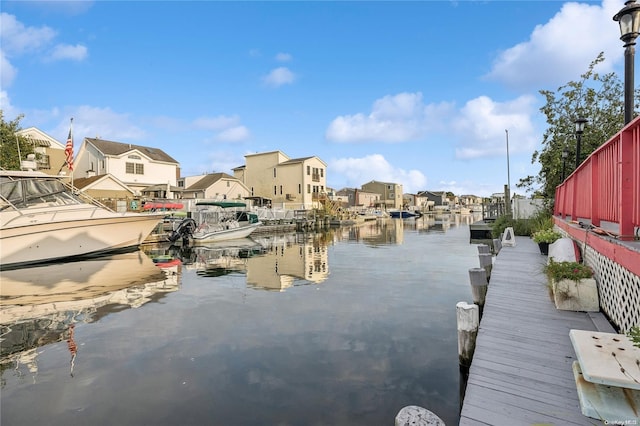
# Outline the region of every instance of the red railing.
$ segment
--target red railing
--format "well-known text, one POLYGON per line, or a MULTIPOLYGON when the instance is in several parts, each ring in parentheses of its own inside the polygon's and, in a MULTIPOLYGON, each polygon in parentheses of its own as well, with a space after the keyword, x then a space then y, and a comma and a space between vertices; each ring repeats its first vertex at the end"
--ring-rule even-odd
POLYGON ((561 218, 592 225, 609 233, 616 234, 620 240, 632 240, 640 236, 640 117, 638 117, 590 155, 565 181, 556 188, 554 214, 561 218))

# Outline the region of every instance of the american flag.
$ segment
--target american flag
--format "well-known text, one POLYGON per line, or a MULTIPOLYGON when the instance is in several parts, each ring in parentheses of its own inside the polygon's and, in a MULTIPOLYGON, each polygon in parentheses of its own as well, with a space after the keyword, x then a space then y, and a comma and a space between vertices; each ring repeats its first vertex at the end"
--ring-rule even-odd
POLYGON ((71 124, 67 140, 65 149, 66 161, 68 167, 70 171, 73 171, 73 146, 72 127, 73 117, 71 120, 71 124))

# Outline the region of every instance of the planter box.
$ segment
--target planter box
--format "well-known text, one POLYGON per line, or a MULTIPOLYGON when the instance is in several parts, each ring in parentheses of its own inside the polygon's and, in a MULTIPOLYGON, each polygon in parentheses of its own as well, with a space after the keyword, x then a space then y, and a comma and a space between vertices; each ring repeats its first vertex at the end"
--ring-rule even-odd
POLYGON ((600 311, 599 304, 599 300, 596 282, 594 278, 590 278, 577 281, 566 279, 553 282, 553 286, 554 301, 557 309, 573 311, 596 312, 600 311))

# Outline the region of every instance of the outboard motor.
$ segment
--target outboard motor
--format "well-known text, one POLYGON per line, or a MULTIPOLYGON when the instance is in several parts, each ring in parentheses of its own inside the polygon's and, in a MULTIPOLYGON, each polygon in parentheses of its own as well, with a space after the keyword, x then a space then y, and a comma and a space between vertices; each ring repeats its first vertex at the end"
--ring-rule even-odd
POLYGON ((180 222, 178 226, 171 234, 168 239, 171 243, 175 243, 181 237, 183 246, 189 245, 189 239, 193 234, 197 227, 195 220, 191 218, 186 218, 180 222))

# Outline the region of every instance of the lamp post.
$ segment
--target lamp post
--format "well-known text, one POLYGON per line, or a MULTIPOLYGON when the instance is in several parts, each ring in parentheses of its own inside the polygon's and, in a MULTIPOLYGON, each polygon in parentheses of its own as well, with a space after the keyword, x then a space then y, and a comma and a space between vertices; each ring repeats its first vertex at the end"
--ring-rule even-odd
POLYGON ((581 137, 584 130, 586 124, 588 120, 584 118, 577 118, 575 121, 575 131, 577 139, 575 166, 576 170, 580 164, 581 160, 581 137))
POLYGON ((621 35, 620 39, 624 42, 625 52, 625 71, 624 94, 624 125, 628 124, 633 119, 634 99, 633 101, 634 89, 634 67, 635 41, 639 34, 640 22, 640 5, 636 4, 636 0, 627 0, 625 6, 612 18, 619 23, 621 35))
POLYGON ((568 157, 568 151, 566 147, 564 147, 562 153, 562 181, 564 182, 566 175, 565 173, 566 169, 566 161, 568 157))

